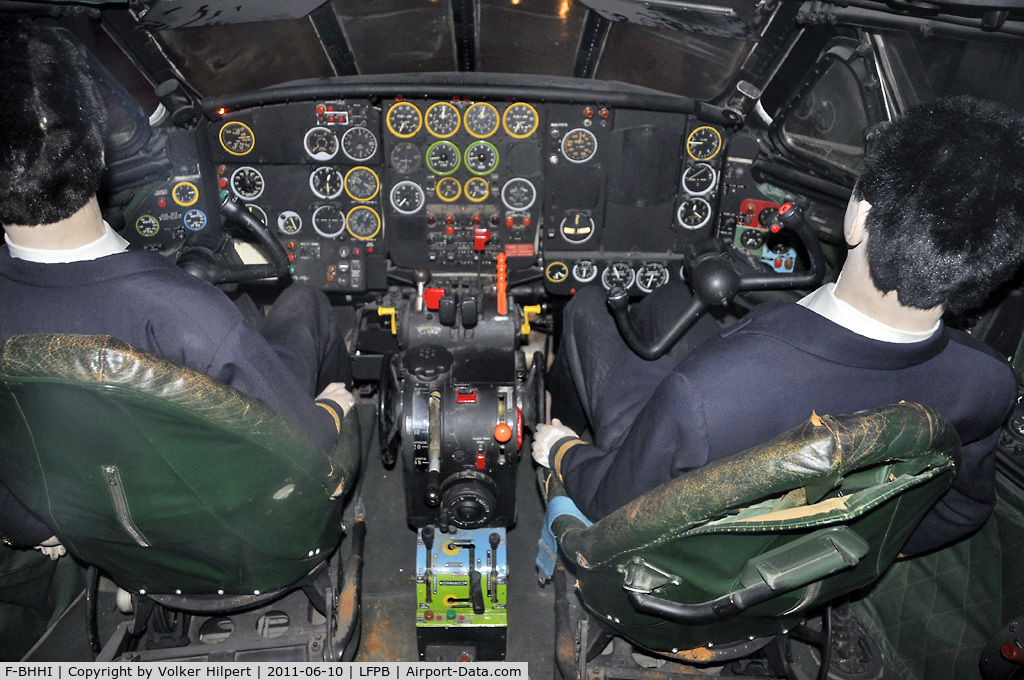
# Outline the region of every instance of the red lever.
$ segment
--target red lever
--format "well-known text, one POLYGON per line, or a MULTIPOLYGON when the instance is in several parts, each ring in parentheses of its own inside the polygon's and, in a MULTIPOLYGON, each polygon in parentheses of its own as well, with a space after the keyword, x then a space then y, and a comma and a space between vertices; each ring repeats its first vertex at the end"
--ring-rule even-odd
POLYGON ((506 257, 505 253, 498 253, 496 257, 497 264, 496 269, 497 306, 498 314, 502 316, 508 314, 507 299, 507 270, 506 257))
POLYGON ((427 309, 432 310, 437 310, 439 307, 439 299, 444 296, 445 290, 442 288, 427 288, 424 290, 423 297, 424 303, 427 309))
POLYGON ((483 251, 486 245, 489 241, 491 237, 491 233, 489 229, 480 227, 474 227, 473 231, 474 235, 474 250, 479 251, 483 251))

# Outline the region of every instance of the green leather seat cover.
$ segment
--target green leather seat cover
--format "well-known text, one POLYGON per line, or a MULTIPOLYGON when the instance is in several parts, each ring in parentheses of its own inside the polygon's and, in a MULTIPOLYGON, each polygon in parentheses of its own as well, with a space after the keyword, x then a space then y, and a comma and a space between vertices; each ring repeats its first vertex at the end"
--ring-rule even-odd
POLYGON ((354 481, 359 466, 358 422, 353 414, 345 419, 338 445, 329 457, 286 421, 259 402, 203 374, 133 348, 113 338, 96 336, 37 335, 12 337, 0 349, 0 478, 25 505, 48 523, 73 555, 104 570, 123 588, 158 593, 210 594, 268 592, 295 582, 332 552, 340 540, 343 493, 354 481))
POLYGON ((794 625, 809 608, 875 580, 886 569, 921 518, 950 485, 960 456, 960 442, 951 425, 934 411, 916 404, 905 403, 846 416, 814 418, 765 444, 684 474, 630 503, 590 527, 554 524, 562 550, 574 563, 583 602, 608 625, 644 648, 678 654, 685 660, 701 661, 700 648, 779 633, 794 625), (623 588, 624 580, 661 599, 690 604, 706 602, 751 584, 741 578, 763 554, 823 528, 845 526, 866 541, 870 549, 857 565, 754 607, 733 618, 700 626, 684 625, 634 611, 623 588))

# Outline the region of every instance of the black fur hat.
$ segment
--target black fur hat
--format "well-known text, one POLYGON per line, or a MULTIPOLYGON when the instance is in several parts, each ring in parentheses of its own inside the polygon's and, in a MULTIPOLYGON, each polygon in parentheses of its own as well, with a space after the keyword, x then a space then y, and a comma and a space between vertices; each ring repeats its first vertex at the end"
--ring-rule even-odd
POLYGON ((70 217, 97 192, 103 168, 103 132, 105 113, 99 89, 91 77, 86 59, 61 31, 38 27, 22 17, 0 14, 0 86, 4 95, 0 98, 0 221, 4 224, 31 225, 51 223, 70 217))
POLYGON ((883 292, 896 291, 900 303, 924 310, 943 303, 948 311, 959 312, 979 306, 995 287, 1011 277, 1024 259, 1024 118, 999 105, 965 96, 943 98, 918 107, 872 134, 854 195, 872 204, 866 219, 868 264, 874 285, 883 292))

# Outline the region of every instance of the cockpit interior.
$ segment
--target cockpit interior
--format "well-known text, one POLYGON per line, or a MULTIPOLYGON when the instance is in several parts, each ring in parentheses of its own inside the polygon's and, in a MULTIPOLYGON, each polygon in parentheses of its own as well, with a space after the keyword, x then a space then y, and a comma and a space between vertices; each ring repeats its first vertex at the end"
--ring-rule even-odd
MULTIPOLYGON (((272 464, 274 500, 304 498, 292 518, 315 543, 301 579, 281 576, 274 598, 255 589, 261 567, 288 561, 289 526, 277 527, 249 557, 239 586, 212 587, 205 572, 174 587, 174 571, 204 572, 203 542, 165 560, 135 557, 167 518, 110 465, 97 483, 126 489, 108 501, 110 522, 129 538, 82 534, 55 563, 35 551, 0 545, 0 659, 7 661, 353 661, 528 661, 531 675, 573 678, 661 678, 678 676, 875 678, 1024 678, 1024 644, 1015 631, 1024 612, 1017 548, 1024 538, 1024 405, 1014 410, 996 445, 996 512, 978 533, 945 549, 902 560, 893 552, 871 578, 852 566, 877 547, 845 526, 769 555, 780 565, 798 553, 827 570, 783 588, 801 569, 748 562, 732 587, 752 598, 753 629, 713 597, 715 614, 660 610, 649 602, 687 581, 683 560, 624 548, 618 563, 614 541, 652 529, 653 523, 581 526, 567 527, 554 583, 537 584, 537 542, 556 494, 530 456, 536 424, 546 422, 545 372, 561 344, 562 309, 584 287, 602 289, 631 348, 657 356, 665 350, 629 336, 629 308, 665 285, 687 284, 702 302, 693 311, 731 324, 765 301, 797 301, 824 281, 834 281, 846 255, 844 217, 872 128, 944 95, 970 94, 1024 113, 1024 11, 1015 0, 294 0, 0 0, 0 9, 61 30, 81 48, 101 86, 108 120, 100 207, 108 224, 135 250, 150 250, 232 297, 243 292, 267 309, 291 282, 324 291, 345 331, 357 402, 346 422, 350 452, 332 462, 329 514, 309 498, 313 463, 272 464), (818 590, 839 602, 823 624, 818 590), (784 605, 773 611, 755 588, 769 588, 784 605), (675 629, 709 624, 707 639, 675 629), (857 572, 841 591, 833 572, 857 572), (623 605, 607 605, 603 592, 618 593, 623 605)), ((986 343, 1024 379, 1024 296, 1018 276, 982 308, 944 321, 986 343)), ((194 453, 175 476, 218 517, 236 517, 217 486, 234 484, 233 474, 194 453)), ((118 407, 121 421, 169 428, 171 418, 219 419, 213 405, 147 412, 149 395, 118 407)), ((919 469, 900 458, 892 478, 924 480, 906 493, 921 499, 949 470, 933 460, 919 469)), ((232 418, 272 439, 268 461, 291 446, 240 408, 232 418)), ((8 482, 20 438, 0 436, 0 482, 8 482)), ((273 511, 256 479, 237 503, 273 511)), ((747 515, 733 508, 717 519, 693 522, 697 534, 747 515)), ((797 365, 773 366, 780 401, 797 365)), ((42 480, 74 464, 40 464, 42 480)), ((3 362, 0 372, 19 385, 27 379, 3 362)), ((215 407, 234 408, 226 392, 215 407)), ((226 533, 243 531, 223 518, 226 533)))

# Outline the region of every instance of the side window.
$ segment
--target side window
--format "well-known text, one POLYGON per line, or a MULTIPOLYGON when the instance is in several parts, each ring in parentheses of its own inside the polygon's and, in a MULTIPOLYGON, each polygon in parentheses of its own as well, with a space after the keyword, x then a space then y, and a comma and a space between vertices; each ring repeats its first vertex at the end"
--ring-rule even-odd
POLYGON ((852 174, 858 174, 864 151, 863 132, 868 123, 861 97, 859 84, 850 69, 838 61, 832 61, 814 85, 795 106, 780 127, 783 142, 794 152, 805 155, 852 174))

